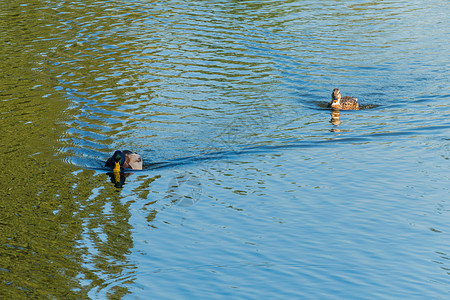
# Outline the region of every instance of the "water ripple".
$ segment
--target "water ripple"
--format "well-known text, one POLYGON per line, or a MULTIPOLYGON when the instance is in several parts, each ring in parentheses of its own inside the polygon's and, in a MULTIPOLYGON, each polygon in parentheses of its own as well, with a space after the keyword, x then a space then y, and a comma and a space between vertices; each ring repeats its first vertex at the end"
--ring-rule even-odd
POLYGON ((177 298, 231 298, 397 298, 422 295, 425 299, 445 295, 448 286, 447 247, 448 210, 449 103, 448 8, 446 1, 326 1, 180 1, 109 0, 105 1, 9 1, 0 2, 1 75, 0 106, 2 165, 6 165, 2 210, 5 262, 11 266, 1 268, 14 298, 58 298, 123 298, 128 294, 136 297, 177 298), (114 149, 127 149, 139 152, 144 158, 144 170, 114 176, 102 166, 114 149), (344 95, 357 96, 363 110, 332 113, 326 108, 332 89, 338 87, 344 95), (112 183, 127 182, 119 190, 112 183))

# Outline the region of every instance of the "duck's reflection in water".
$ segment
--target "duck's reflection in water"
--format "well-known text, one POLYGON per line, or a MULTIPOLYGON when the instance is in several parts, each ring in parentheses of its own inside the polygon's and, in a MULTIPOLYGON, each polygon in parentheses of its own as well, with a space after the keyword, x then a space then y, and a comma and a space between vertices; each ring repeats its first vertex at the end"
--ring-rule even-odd
POLYGON ((331 112, 331 116, 330 123, 334 125, 334 127, 329 131, 334 132, 340 132, 340 129, 336 128, 341 124, 340 117, 340 110, 336 109, 335 111, 334 108, 331 112))
POLYGON ((108 172, 107 174, 110 178, 111 182, 113 183, 116 188, 122 188, 125 183, 127 177, 131 175, 133 173, 117 172, 108 172))

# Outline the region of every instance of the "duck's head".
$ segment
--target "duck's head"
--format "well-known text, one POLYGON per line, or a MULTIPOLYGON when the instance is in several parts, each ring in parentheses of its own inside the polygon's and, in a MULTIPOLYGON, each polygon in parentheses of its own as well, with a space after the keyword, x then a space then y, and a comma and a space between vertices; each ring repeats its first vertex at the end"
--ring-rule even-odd
POLYGON ((115 151, 112 157, 113 157, 114 161, 114 165, 113 172, 120 172, 121 167, 125 162, 125 156, 123 152, 118 150, 116 151, 115 151))
POLYGON ((340 103, 341 98, 341 94, 339 89, 335 88, 332 93, 331 96, 332 101, 331 105, 332 107, 336 105, 339 105, 340 103))

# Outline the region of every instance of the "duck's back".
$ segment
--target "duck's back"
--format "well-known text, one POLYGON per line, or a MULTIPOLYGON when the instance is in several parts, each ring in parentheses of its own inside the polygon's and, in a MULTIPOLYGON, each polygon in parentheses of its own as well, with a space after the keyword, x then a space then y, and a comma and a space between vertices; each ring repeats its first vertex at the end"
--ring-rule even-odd
POLYGON ((126 168, 137 170, 142 170, 143 166, 143 162, 141 156, 138 154, 137 153, 126 150, 123 152, 126 153, 126 159, 124 164, 123 167, 126 168))
POLYGON ((342 98, 341 101, 340 106, 341 104, 341 109, 346 110, 359 110, 359 105, 357 101, 357 98, 348 96, 346 96, 342 98))

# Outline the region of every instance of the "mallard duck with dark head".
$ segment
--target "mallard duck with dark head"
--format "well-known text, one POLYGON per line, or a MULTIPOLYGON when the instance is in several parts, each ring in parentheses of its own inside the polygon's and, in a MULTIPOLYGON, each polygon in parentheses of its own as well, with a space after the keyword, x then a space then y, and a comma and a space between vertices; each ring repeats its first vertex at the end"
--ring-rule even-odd
POLYGON ((114 172, 119 172, 123 169, 142 170, 143 164, 142 159, 140 155, 132 151, 126 150, 121 151, 117 150, 105 163, 105 167, 112 167, 114 172))
POLYGON ((351 97, 347 96, 343 97, 341 95, 340 90, 335 88, 332 93, 331 95, 331 99, 332 99, 328 104, 328 108, 330 108, 334 110, 359 110, 359 104, 356 97, 351 97))

